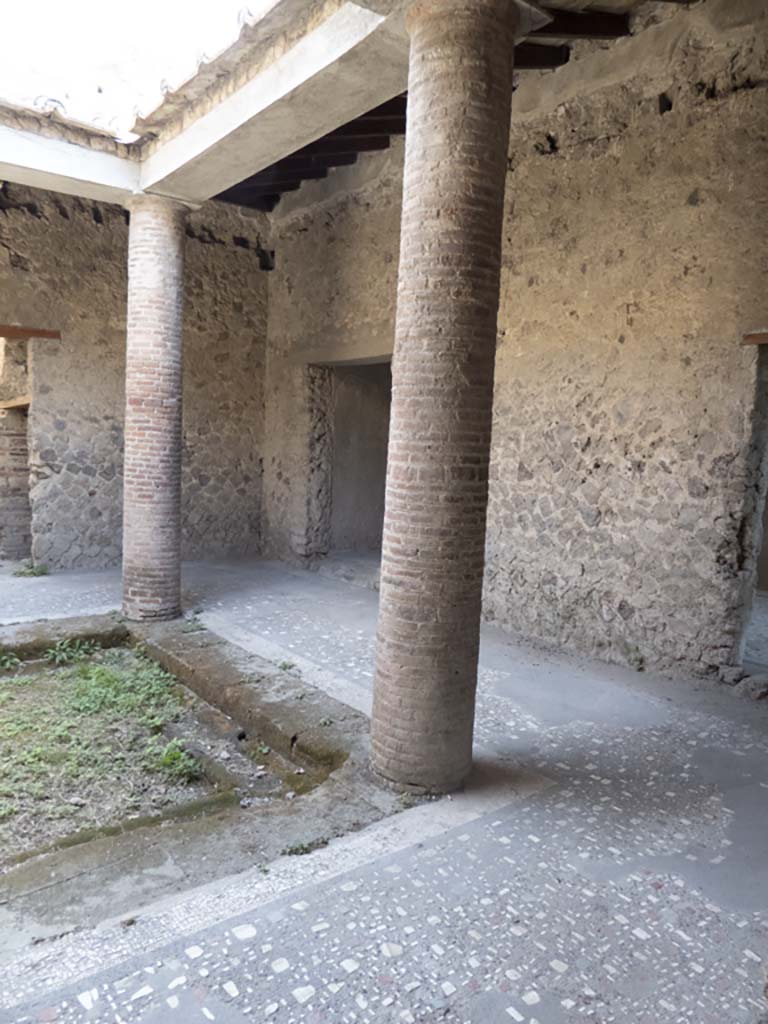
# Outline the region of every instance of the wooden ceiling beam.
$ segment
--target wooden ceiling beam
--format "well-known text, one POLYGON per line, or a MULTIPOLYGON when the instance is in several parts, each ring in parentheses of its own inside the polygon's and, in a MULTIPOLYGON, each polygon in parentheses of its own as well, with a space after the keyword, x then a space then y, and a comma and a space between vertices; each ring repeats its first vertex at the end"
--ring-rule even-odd
POLYGON ((271 182, 263 184, 257 184, 244 183, 229 191, 232 192, 236 191, 243 196, 257 197, 271 195, 289 191, 295 191, 299 189, 303 183, 303 179, 296 178, 291 180, 279 181, 271 182))
POLYGON ((328 136, 319 139, 293 154, 292 157, 299 157, 323 155, 343 155, 368 151, 384 150, 390 147, 390 139, 388 135, 381 135, 374 138, 335 138, 328 136))
POLYGON ((318 154, 314 156, 293 156, 282 159, 273 166, 277 168, 294 170, 302 167, 317 168, 328 168, 355 164, 357 157, 357 153, 347 153, 345 154, 318 154))
POLYGON ((629 15, 594 11, 575 11, 548 9, 546 13, 552 17, 553 21, 533 33, 530 38, 550 37, 564 39, 586 39, 607 40, 621 38, 631 34, 629 15))
POLYGON ((265 186, 279 181, 308 180, 317 180, 327 177, 328 168, 316 168, 298 172, 273 166, 273 167, 253 175, 240 184, 244 186, 265 186))
POLYGON ((407 94, 403 94, 384 103, 361 115, 359 119, 373 119, 381 117, 395 117, 404 118, 406 114, 407 104, 407 94))
POLYGON ((545 70, 557 68, 567 64, 570 59, 570 48, 566 46, 557 46, 539 45, 532 43, 523 43, 515 47, 514 58, 514 64, 515 70, 545 70))
POLYGON ((250 209, 258 210, 264 212, 271 212, 280 200, 280 195, 274 195, 254 197, 249 199, 237 193, 235 189, 231 189, 216 196, 215 200, 235 205, 248 207, 250 209))
POLYGON ((328 139, 347 138, 373 137, 396 134, 404 134, 406 127, 406 116, 392 116, 394 117, 360 118, 341 126, 324 137, 328 139))

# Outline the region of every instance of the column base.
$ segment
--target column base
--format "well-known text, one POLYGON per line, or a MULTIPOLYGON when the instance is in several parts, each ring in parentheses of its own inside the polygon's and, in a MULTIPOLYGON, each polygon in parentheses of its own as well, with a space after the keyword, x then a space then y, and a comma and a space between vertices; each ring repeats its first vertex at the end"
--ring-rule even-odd
POLYGON ((155 622, 172 621, 182 617, 182 611, 180 607, 169 609, 139 609, 123 604, 122 609, 122 614, 128 621, 137 622, 155 622))
POLYGON ((372 759, 369 764, 376 781, 385 788, 391 791, 402 794, 410 794, 416 796, 442 796, 463 790, 465 782, 471 767, 460 778, 444 783, 427 785, 411 782, 406 782, 390 778, 378 770, 372 759))
POLYGON ((157 621, 169 621, 180 618, 182 614, 179 579, 158 578, 156 574, 143 573, 140 578, 123 571, 123 597, 122 608, 124 616, 129 620, 138 622, 157 621))

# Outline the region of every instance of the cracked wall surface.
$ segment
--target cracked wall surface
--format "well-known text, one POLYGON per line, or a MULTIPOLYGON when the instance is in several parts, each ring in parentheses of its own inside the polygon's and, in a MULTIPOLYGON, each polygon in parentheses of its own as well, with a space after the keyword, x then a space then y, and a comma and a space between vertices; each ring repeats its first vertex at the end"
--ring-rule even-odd
MULTIPOLYGON (((35 560, 53 567, 101 567, 117 563, 120 558, 127 234, 127 214, 118 207, 6 184, 0 190, 0 320, 60 329, 62 341, 32 340, 28 348, 33 392, 29 424, 33 553, 35 560)), ((245 218, 236 210, 217 205, 205 207, 191 215, 186 248, 183 495, 183 548, 186 558, 257 552, 261 542, 261 447, 263 432, 263 368, 266 315, 266 276, 260 268, 267 225, 263 217, 245 218)))
MULTIPOLYGON (((611 45, 583 44, 571 65, 554 74, 525 76, 515 96, 505 217, 485 599, 485 617, 522 636, 644 667, 705 673, 738 661, 744 621, 754 581, 764 477, 766 391, 757 351, 740 347, 741 334, 766 320, 765 277, 768 266, 768 136, 766 7, 760 0, 706 0, 692 9, 649 8, 641 34, 611 45)), ((267 420, 277 426, 293 414, 290 431, 268 430, 264 489, 273 551, 301 555, 307 442, 306 397, 299 383, 306 361, 354 359, 392 351, 403 149, 397 143, 388 154, 370 157, 284 199, 274 214, 272 241, 279 261, 270 288, 267 420)))

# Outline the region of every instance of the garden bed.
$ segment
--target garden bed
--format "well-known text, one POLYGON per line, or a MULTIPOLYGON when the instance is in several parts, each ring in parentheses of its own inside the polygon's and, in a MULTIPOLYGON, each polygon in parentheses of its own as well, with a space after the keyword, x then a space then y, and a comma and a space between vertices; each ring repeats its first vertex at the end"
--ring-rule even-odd
POLYGON ((246 735, 231 719, 207 705, 137 648, 102 649, 88 640, 63 640, 51 646, 40 660, 18 663, 6 652, 0 676, 0 869, 38 852, 183 814, 193 814, 229 801, 269 799, 286 788, 279 777, 288 771, 282 764, 275 772, 275 756, 264 744, 248 745, 246 735))

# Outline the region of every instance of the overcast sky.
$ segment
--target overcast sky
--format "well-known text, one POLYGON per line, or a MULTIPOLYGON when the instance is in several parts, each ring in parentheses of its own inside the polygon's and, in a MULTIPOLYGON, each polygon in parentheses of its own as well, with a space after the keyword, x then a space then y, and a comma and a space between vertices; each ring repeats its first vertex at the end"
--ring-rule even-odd
POLYGON ((0 37, 0 101, 41 109, 56 105, 67 118, 107 129, 118 138, 126 139, 137 113, 147 115, 160 104, 164 89, 176 89, 194 74, 201 58, 212 59, 238 38, 241 12, 258 18, 275 0, 220 0, 113 0, 13 0, 3 5, 3 22, 0 37))

